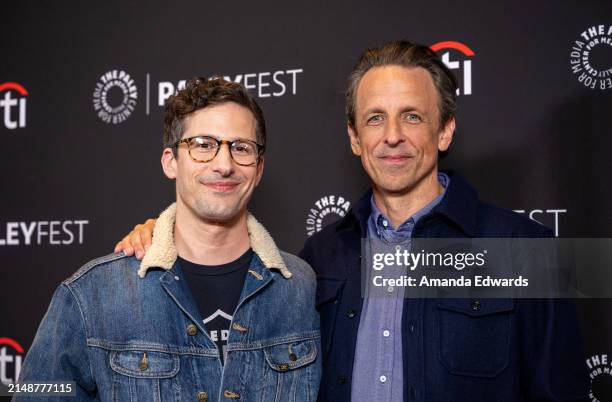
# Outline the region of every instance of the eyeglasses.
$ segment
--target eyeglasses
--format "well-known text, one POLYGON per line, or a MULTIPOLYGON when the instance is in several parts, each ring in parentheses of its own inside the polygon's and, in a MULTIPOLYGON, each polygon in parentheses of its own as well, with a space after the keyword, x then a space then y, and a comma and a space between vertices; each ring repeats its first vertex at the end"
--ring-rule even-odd
POLYGON ((204 163, 212 161, 218 154, 222 144, 227 144, 229 148, 231 157, 238 165, 245 166, 251 166, 257 163, 259 158, 263 153, 266 148, 262 145, 250 140, 239 139, 232 141, 226 140, 222 140, 209 136, 196 136, 185 138, 173 143, 172 148, 177 147, 182 143, 188 144, 188 151, 191 158, 196 162, 204 163))

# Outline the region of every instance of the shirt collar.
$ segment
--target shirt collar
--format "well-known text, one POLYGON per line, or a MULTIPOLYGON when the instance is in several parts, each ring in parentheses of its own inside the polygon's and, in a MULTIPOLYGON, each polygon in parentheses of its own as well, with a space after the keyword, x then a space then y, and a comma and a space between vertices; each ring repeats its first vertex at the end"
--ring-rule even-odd
POLYGON ((438 180, 443 189, 442 193, 396 228, 393 228, 390 221, 380 210, 377 206, 372 195, 370 199, 371 211, 368 223, 368 229, 370 233, 389 241, 405 240, 411 236, 414 226, 419 219, 429 213, 443 198, 450 181, 450 177, 443 172, 438 172, 438 180))
MULTIPOLYGON (((436 207, 430 213, 443 216, 453 223, 469 237, 475 236, 478 232, 477 218, 480 201, 477 193, 460 174, 452 171, 445 171, 449 179, 444 197, 436 207)), ((354 203, 345 217, 341 219, 337 228, 340 232, 349 233, 356 231, 361 238, 366 238, 368 231, 368 224, 372 209, 371 200, 373 192, 370 188, 361 198, 354 203)), ((347 244, 351 244, 350 235, 346 238, 347 244)))

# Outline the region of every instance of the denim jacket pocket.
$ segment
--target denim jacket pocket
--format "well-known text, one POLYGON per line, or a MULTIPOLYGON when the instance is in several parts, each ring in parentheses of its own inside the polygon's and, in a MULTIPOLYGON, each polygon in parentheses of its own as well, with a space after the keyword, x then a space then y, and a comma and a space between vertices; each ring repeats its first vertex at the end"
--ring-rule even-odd
POLYGON ((113 400, 118 401, 130 400, 147 401, 175 401, 180 400, 180 391, 176 377, 180 369, 180 361, 178 355, 162 352, 141 350, 143 351, 128 350, 130 351, 110 351, 110 367, 115 373, 113 381, 113 400))
POLYGON ((512 300, 506 299, 485 299, 479 300, 471 299, 449 300, 440 301, 437 307, 436 332, 439 343, 439 361, 451 374, 488 378, 496 377, 509 365, 511 336, 514 313, 514 304, 512 300))
POLYGON ((273 370, 282 372, 295 369, 306 365, 314 361, 317 356, 317 348, 314 340, 306 340, 284 344, 271 346, 264 349, 265 358, 269 365, 273 370))
POLYGON ((317 382, 320 375, 319 365, 313 363, 317 360, 318 350, 316 339, 307 339, 271 346, 264 348, 264 355, 267 365, 264 376, 264 381, 260 401, 264 402, 300 402, 315 401, 317 388, 312 385, 317 382))

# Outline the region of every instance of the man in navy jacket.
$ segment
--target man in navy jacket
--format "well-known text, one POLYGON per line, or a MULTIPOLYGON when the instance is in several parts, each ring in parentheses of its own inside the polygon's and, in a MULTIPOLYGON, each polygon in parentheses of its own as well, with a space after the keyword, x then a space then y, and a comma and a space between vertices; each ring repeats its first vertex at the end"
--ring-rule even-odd
MULTIPOLYGON (((403 302, 401 329, 402 350, 401 355, 403 372, 403 401, 586 401, 588 381, 574 309, 570 302, 555 300, 524 300, 490 299, 486 300, 420 299, 406 298, 403 302)), ((360 317, 364 300, 361 293, 361 242, 367 235, 367 221, 371 213, 370 199, 373 193, 368 192, 343 219, 311 237, 299 255, 315 269, 317 276, 317 308, 321 315, 323 358, 323 374, 318 401, 366 401, 358 395, 351 395, 351 383, 367 380, 355 377, 353 371, 360 317)), ((538 237, 551 236, 551 231, 514 213, 485 204, 479 200, 476 192, 457 174, 450 174, 450 184, 442 201, 416 224, 413 233, 413 237, 538 237)), ((371 348, 376 352, 378 343, 384 339, 371 339, 371 348)))
MULTIPOLYGON (((513 401, 585 401, 587 396, 588 380, 574 307, 570 301, 547 299, 429 299, 405 297, 404 289, 389 287, 389 297, 370 297, 369 281, 362 281, 362 265, 368 250, 389 246, 409 248, 414 238, 532 238, 553 236, 550 230, 517 214, 481 202, 476 192, 457 174, 438 171, 438 154, 448 151, 455 128, 456 78, 429 47, 399 41, 364 51, 350 75, 346 97, 348 135, 353 153, 359 156, 373 186, 344 218, 310 237, 300 255, 317 273, 317 307, 321 316, 323 372, 318 400, 323 402, 432 401, 498 402, 513 401)), ((150 243, 152 220, 117 244, 128 253, 143 254, 143 244, 150 243)))
POLYGON ((587 399, 588 381, 576 316, 571 302, 547 299, 461 299, 369 298, 362 293, 362 244, 377 247, 373 243, 405 245, 411 238, 552 237, 550 230, 522 216, 481 202, 476 192, 458 174, 438 172, 438 153, 448 151, 455 127, 455 78, 432 50, 403 41, 364 51, 349 78, 347 97, 348 133, 353 153, 360 157, 373 188, 359 200, 344 218, 310 237, 300 255, 317 273, 317 307, 321 315, 324 366, 319 401, 348 401, 580 401, 587 399))

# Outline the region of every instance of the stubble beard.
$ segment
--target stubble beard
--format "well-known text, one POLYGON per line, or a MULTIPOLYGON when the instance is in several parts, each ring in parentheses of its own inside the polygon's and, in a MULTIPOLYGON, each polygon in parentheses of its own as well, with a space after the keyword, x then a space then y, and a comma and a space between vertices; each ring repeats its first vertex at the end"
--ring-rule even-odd
POLYGON ((222 200, 217 200, 214 202, 206 201, 208 200, 200 198, 195 200, 195 204, 192 209, 194 213, 199 219, 219 223, 224 223, 234 221, 240 214, 241 209, 239 201, 229 200, 224 204, 222 200))

